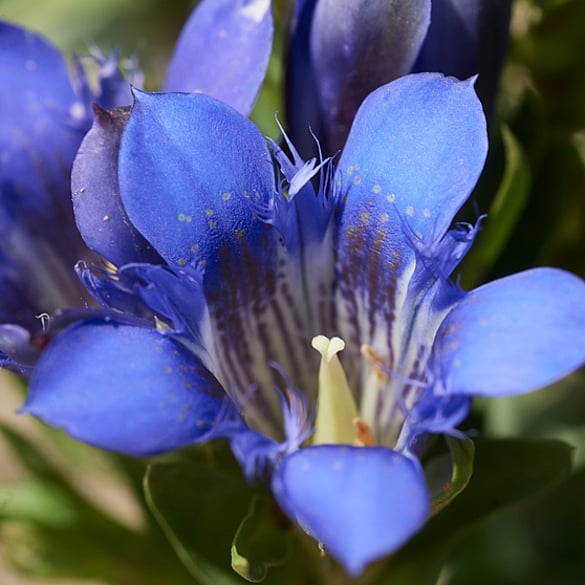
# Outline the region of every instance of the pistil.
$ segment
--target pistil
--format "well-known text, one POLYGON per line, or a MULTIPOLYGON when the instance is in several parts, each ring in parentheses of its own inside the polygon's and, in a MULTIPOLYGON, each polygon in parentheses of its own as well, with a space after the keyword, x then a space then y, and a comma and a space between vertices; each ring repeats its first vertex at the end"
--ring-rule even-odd
POLYGON ((313 338, 312 345, 322 356, 319 372, 319 385, 315 429, 313 444, 353 444, 356 437, 356 427, 353 420, 359 419, 355 401, 348 384, 346 376, 337 354, 345 348, 345 342, 339 337, 330 338, 320 335, 313 338))

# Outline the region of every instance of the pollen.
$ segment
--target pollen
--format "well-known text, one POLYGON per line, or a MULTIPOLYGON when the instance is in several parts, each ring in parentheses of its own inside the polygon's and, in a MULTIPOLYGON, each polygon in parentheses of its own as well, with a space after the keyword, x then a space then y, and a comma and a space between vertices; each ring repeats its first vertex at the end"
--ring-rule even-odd
POLYGON ((354 441, 354 446, 361 447, 367 447, 374 446, 375 444, 373 433, 370 426, 364 421, 361 418, 357 417, 352 420, 355 431, 356 437, 354 441))
POLYGON ((385 386, 388 381, 388 376, 382 367, 383 359, 370 345, 363 344, 360 349, 362 354, 370 363, 376 382, 376 386, 381 389, 385 386))
POLYGON ((414 212, 414 208, 411 206, 407 206, 406 210, 406 214, 409 216, 413 216, 414 212))
POLYGON ((222 199, 225 201, 229 201, 231 197, 231 194, 228 192, 224 192, 222 195, 222 199))
POLYGON ((380 185, 378 184, 377 184, 373 186, 371 190, 373 194, 379 194, 381 191, 382 190, 380 185))
POLYGON ((395 201, 396 197, 397 196, 393 193, 389 193, 391 194, 388 194, 387 199, 388 202, 393 203, 395 201))
MULTIPOLYGON (((155 315, 154 320, 155 322, 155 326, 156 330, 161 331, 169 331, 171 328, 165 322, 160 319, 155 315)), ((162 352, 162 350, 159 345, 156 349, 157 352, 162 352)))

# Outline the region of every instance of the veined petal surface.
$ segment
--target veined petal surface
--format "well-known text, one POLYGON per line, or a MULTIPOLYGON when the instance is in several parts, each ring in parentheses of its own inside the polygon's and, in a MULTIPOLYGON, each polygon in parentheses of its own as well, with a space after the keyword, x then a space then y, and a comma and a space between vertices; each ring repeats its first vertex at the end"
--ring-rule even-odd
POLYGON ((264 78, 272 46, 273 24, 270 0, 202 0, 195 9, 183 29, 170 63, 164 87, 164 91, 200 92, 214 97, 230 105, 245 115, 249 115, 264 78))
MULTIPOLYGON (((397 401, 394 389, 381 392, 365 379, 372 371, 371 365, 363 362, 360 352, 363 345, 372 346, 374 358, 390 383, 388 372, 397 373, 397 384, 424 377, 424 364, 441 316, 435 316, 431 289, 438 278, 448 279, 441 271, 448 260, 436 252, 455 214, 471 192, 482 169, 487 150, 487 141, 484 115, 470 80, 463 82, 437 74, 420 74, 403 77, 371 93, 358 111, 336 171, 334 185, 338 206, 336 217, 336 242, 337 318, 341 337, 348 343, 347 354, 351 358, 346 369, 351 384, 369 394, 366 419, 372 425, 379 407, 378 398, 384 396, 385 408, 394 409, 397 401), (353 364, 364 363, 361 374, 353 364), (426 307, 422 312, 417 308, 423 300, 426 307), (416 283, 410 284, 416 270, 416 283)), ((386 412, 382 418, 390 420, 386 412)))
POLYGON ((540 268, 513 275, 484 285, 466 295, 452 310, 442 324, 437 334, 431 371, 439 390, 449 394, 480 395, 497 397, 527 392, 551 383, 566 375, 583 364, 585 341, 585 282, 576 276, 558 269, 540 268))
MULTIPOLYGON (((273 164, 265 139, 254 125, 231 107, 202 94, 139 94, 122 136, 119 161, 120 192, 129 220, 175 270, 194 267, 203 271, 203 288, 210 312, 215 347, 207 349, 219 356, 217 370, 224 372, 220 382, 228 389, 244 392, 253 384, 263 388, 275 412, 280 412, 279 396, 274 392, 275 372, 267 365, 272 361, 278 362, 287 372, 304 377, 316 385, 310 373, 317 368, 318 359, 309 367, 303 363, 305 356, 315 357, 310 345, 296 342, 312 336, 304 331, 307 323, 304 291, 300 285, 300 256, 289 257, 283 238, 272 224, 276 189, 273 164)), ((306 390, 311 386, 294 379, 295 384, 306 390)), ((270 419, 264 412, 259 418, 270 419)))
POLYGON ((285 458, 275 473, 273 484, 274 495, 281 506, 295 522, 324 546, 325 550, 338 559, 351 576, 358 576, 369 562, 394 552, 421 528, 428 515, 429 499, 423 474, 415 462, 392 450, 379 447, 362 447, 324 445, 302 449, 285 458))
POLYGON ((222 388, 196 357, 181 345, 154 330, 102 320, 95 320, 74 325, 57 338, 46 349, 33 374, 28 397, 21 411, 37 416, 48 423, 62 428, 74 437, 99 447, 138 456, 154 454, 184 446, 204 437, 210 430, 221 407, 222 388))

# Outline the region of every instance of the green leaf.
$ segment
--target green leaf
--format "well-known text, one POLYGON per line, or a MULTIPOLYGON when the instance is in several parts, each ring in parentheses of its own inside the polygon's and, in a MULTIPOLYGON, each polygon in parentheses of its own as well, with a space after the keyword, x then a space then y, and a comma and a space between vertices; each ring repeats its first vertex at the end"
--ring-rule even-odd
POLYGON ((452 437, 445 437, 446 442, 450 452, 430 461, 425 470, 432 498, 432 509, 431 513, 433 516, 444 508, 466 488, 472 476, 475 450, 473 441, 469 439, 456 439, 452 437))
POLYGON ((300 583, 338 583, 330 578, 330 568, 321 554, 317 543, 292 524, 281 512, 267 491, 249 486, 226 443, 217 441, 182 451, 149 466, 144 484, 147 502, 152 512, 180 559, 200 585, 241 585, 247 581, 264 579, 265 585, 296 585, 300 583))
POLYGON ((54 462, 41 451, 37 445, 24 434, 10 426, 0 423, 0 431, 17 457, 19 461, 33 477, 42 482, 46 489, 51 489, 53 494, 60 494, 61 498, 66 501, 69 508, 78 518, 82 518, 85 525, 96 531, 101 531, 113 538, 123 538, 131 531, 111 516, 106 514, 100 509, 75 486, 67 472, 54 462))
POLYGON ((75 514, 71 508, 67 499, 59 490, 52 486, 39 481, 23 480, 21 481, 0 484, 0 521, 11 521, 24 522, 48 526, 66 526, 72 524, 75 518, 75 514))
POLYGON ((251 505, 249 513, 243 520, 235 536, 231 550, 232 556, 232 568, 240 575, 250 582, 261 582, 266 578, 269 567, 281 565, 285 562, 287 551, 286 533, 281 528, 289 523, 277 506, 273 499, 263 494, 255 497, 251 505))
POLYGON ((150 464, 145 477, 144 486, 148 505, 180 558, 192 575, 203 585, 234 585, 243 583, 230 568, 230 552, 233 539, 242 518, 247 514, 254 492, 244 479, 226 444, 214 443, 190 450, 187 457, 181 460, 150 464))
POLYGON ((425 528, 409 543, 392 558, 378 583, 408 585, 435 585, 443 564, 459 541, 464 536, 476 525, 498 511, 532 499, 555 487, 570 474, 572 448, 560 441, 490 440, 482 439, 476 441, 474 472, 466 489, 446 507, 429 521, 425 528))
POLYGON ((503 251, 517 223, 528 200, 531 182, 531 178, 529 166, 521 146, 512 133, 506 126, 502 126, 502 138, 506 159, 504 174, 502 180, 489 211, 483 230, 479 233, 472 248, 462 263, 460 270, 463 287, 467 289, 472 288, 482 281, 489 270, 495 263, 503 251))

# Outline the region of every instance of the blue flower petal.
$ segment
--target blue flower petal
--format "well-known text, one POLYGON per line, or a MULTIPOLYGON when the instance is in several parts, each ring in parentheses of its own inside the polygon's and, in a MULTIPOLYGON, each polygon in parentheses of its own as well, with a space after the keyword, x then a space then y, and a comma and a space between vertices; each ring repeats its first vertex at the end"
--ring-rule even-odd
POLYGON ((477 90, 487 113, 491 111, 497 88, 498 80, 508 44, 511 1, 477 0, 443 0, 432 2, 431 24, 413 71, 437 71, 463 79, 479 74, 477 90))
POLYGON ((40 355, 40 348, 34 346, 31 342, 30 333, 22 327, 12 324, 2 324, 0 327, 0 368, 6 367, 14 370, 23 376, 27 376, 34 366, 40 355))
POLYGON ((430 0, 411 0, 407 2, 400 0, 320 0, 315 9, 311 35, 311 51, 327 135, 327 152, 334 152, 342 147, 357 109, 369 93, 384 84, 410 72, 429 26, 431 6, 430 0))
POLYGON ((300 153, 307 159, 318 155, 315 141, 309 130, 310 129, 319 137, 325 137, 322 121, 321 109, 319 104, 317 83, 312 61, 310 47, 310 39, 314 10, 318 0, 298 0, 295 6, 295 16, 293 22, 286 64, 285 76, 285 100, 288 132, 292 141, 300 153))
POLYGON ((61 427, 74 437, 99 447, 138 456, 159 453, 186 445, 205 438, 220 411, 222 390, 217 381, 195 356, 181 345, 151 329, 118 324, 104 319, 75 324, 54 340, 45 351, 32 376, 28 398, 22 411, 39 417, 47 423, 61 427))
POLYGON ((473 189, 483 167, 487 151, 485 119, 471 81, 462 82, 437 74, 419 74, 404 77, 377 90, 368 97, 357 114, 338 166, 336 181, 338 192, 348 200, 343 209, 342 227, 367 225, 370 232, 385 232, 390 236, 385 246, 401 255, 411 256, 412 243, 409 233, 426 243, 439 240, 447 230, 455 214, 473 189))
POLYGON ((208 272, 212 271, 209 262, 222 263, 215 257, 222 248, 241 248, 242 236, 247 240, 247 245, 260 250, 269 228, 259 220, 258 213, 271 205, 275 190, 272 162, 264 138, 253 124, 226 105, 204 95, 184 94, 150 94, 136 91, 135 104, 122 137, 119 161, 120 189, 123 203, 131 221, 169 264, 180 267, 206 259, 208 272))
POLYGON ((131 84, 135 87, 141 87, 143 75, 138 66, 136 61, 130 62, 130 67, 127 73, 129 79, 126 79, 120 70, 119 63, 119 54, 117 50, 113 51, 111 55, 103 55, 95 46, 92 51, 92 56, 94 61, 98 68, 99 92, 97 102, 102 107, 109 110, 113 109, 117 107, 129 106, 132 102, 131 84))
POLYGON ((245 115, 249 114, 265 75, 271 51, 273 28, 270 0, 204 0, 196 7, 182 32, 169 67, 164 91, 201 92, 214 97, 230 105, 245 115))
POLYGON ((277 500, 288 515, 338 559, 351 576, 358 576, 368 563, 397 550, 423 526, 429 512, 429 499, 423 474, 415 462, 394 451, 379 447, 363 448, 347 446, 325 445, 301 449, 284 459, 273 478, 273 491, 277 500))
POLYGON ((70 81, 66 64, 58 50, 41 37, 11 24, 0 22, 0 77, 5 81, 6 89, 0 93, 0 112, 2 127, 0 134, 0 150, 2 157, 0 172, 0 187, 2 202, 0 209, 0 238, 2 245, 0 256, 0 295, 3 300, 0 320, 20 324, 31 330, 41 329, 36 315, 62 307, 79 305, 83 292, 72 270, 75 261, 88 252, 74 224, 70 198, 70 170, 74 155, 89 124, 88 110, 75 94, 70 81))
POLYGON ((185 270, 175 273, 166 266, 146 264, 130 264, 113 271, 109 266, 102 267, 96 265, 88 266, 80 261, 76 268, 79 277, 87 289, 100 305, 115 313, 117 317, 125 322, 140 323, 151 325, 158 321, 159 325, 164 324, 166 330, 182 336, 187 334, 191 342, 201 341, 206 322, 207 308, 201 284, 201 274, 192 270, 185 270))
POLYGON ((203 287, 209 307, 215 341, 213 351, 217 351, 225 385, 243 393, 252 384, 257 384, 275 410, 279 409, 278 398, 272 387, 276 378, 267 363, 273 359, 288 371, 297 372, 304 380, 294 380, 298 386, 309 389, 317 383, 311 375, 317 364, 310 346, 295 343, 296 338, 311 339, 311 332, 302 331, 307 322, 303 288, 299 286, 299 256, 289 257, 281 235, 270 223, 274 212, 275 185, 273 164, 264 138, 252 123, 228 106, 202 94, 153 94, 137 93, 135 105, 122 137, 119 162, 120 192, 124 206, 132 223, 175 270, 196 267, 203 270, 203 287), (307 359, 311 360, 312 367, 304 366, 307 359))
POLYGON ((78 101, 71 85, 66 64, 60 53, 41 37, 5 22, 0 22, 0 75, 10 85, 9 90, 0 92, 0 108, 3 128, 0 134, 2 207, 0 226, 4 241, 11 221, 34 231, 36 237, 45 237, 55 245, 61 244, 60 253, 66 258, 80 248, 81 241, 75 233, 71 212, 69 181, 69 172, 74 155, 89 124, 89 120, 85 105, 78 101))
POLYGON ((585 282, 571 274, 557 269, 543 268, 524 272, 489 283, 469 293, 449 314, 440 327, 435 341, 433 361, 430 367, 435 383, 443 392, 470 395, 503 396, 526 392, 554 382, 585 363, 585 282))
MULTIPOLYGON (((487 150, 485 119, 471 81, 462 82, 436 74, 418 74, 401 78, 375 91, 366 99, 358 112, 337 168, 334 184, 338 206, 336 217, 337 243, 338 322, 342 337, 349 343, 356 362, 360 360, 360 345, 372 345, 386 367, 405 376, 410 375, 412 364, 402 367, 397 361, 404 358, 404 336, 412 332, 412 322, 418 295, 433 284, 427 275, 449 276, 442 273, 444 266, 453 266, 453 261, 446 255, 432 253, 444 249, 440 244, 455 214, 471 192, 481 171, 487 150)), ((409 344, 432 341, 432 332, 431 339, 415 339, 409 344)), ((445 246, 445 252, 453 253, 452 246, 445 246)))
POLYGON ((158 263, 162 261, 152 247, 131 224, 121 202, 118 184, 118 157, 121 135, 129 115, 125 108, 109 112, 96 106, 94 125, 82 142, 74 162, 71 180, 73 206, 77 225, 88 247, 95 251, 117 266, 133 262, 147 262, 158 263))

